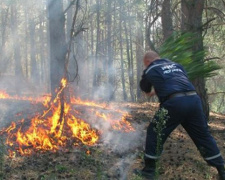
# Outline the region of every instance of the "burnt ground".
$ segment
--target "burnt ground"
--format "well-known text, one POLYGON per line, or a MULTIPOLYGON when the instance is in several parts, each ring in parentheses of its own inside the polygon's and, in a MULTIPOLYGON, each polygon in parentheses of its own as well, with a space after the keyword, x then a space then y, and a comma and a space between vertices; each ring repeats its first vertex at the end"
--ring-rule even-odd
MULTIPOLYGON (((2 160, 0 164, 0 179, 13 180, 59 180, 63 179, 74 180, 127 180, 142 180, 142 178, 133 174, 133 168, 143 168, 143 153, 146 129, 153 115, 157 108, 157 104, 144 103, 140 104, 124 103, 118 105, 118 107, 129 109, 131 116, 127 120, 136 128, 136 132, 126 133, 115 131, 108 132, 110 137, 101 139, 97 145, 91 147, 85 146, 81 144, 76 147, 72 147, 67 150, 62 150, 56 153, 49 152, 43 153, 38 153, 25 157, 17 156, 14 158, 9 158, 5 152, 5 146, 1 145, 0 154, 3 154, 2 160)), ((212 180, 217 179, 217 173, 215 169, 210 167, 205 163, 191 140, 182 127, 178 127, 170 136, 164 146, 164 152, 161 157, 160 162, 160 174, 159 179, 164 180, 200 180, 207 179, 212 180)), ((31 117, 37 111, 41 109, 41 105, 32 105, 28 102, 18 102, 0 101, 0 111, 1 115, 0 120, 0 126, 3 127, 13 121, 15 121, 26 114, 27 118, 31 117)), ((223 156, 225 157, 225 116, 213 113, 211 113, 210 122, 210 129, 217 142, 223 156)))

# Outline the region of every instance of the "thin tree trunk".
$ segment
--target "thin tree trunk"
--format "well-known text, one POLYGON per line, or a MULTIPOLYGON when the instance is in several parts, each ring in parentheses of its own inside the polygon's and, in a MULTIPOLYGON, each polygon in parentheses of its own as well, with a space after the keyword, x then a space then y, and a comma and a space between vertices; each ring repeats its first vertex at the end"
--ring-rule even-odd
POLYGON ((114 93, 115 89, 114 74, 113 55, 112 44, 112 0, 108 0, 107 11, 107 15, 106 19, 107 23, 107 41, 108 53, 107 51, 108 57, 108 86, 107 91, 109 91, 109 100, 113 100, 115 99, 115 95, 114 93))
POLYGON ((14 54, 15 70, 15 74, 17 78, 23 78, 23 74, 21 60, 20 46, 19 41, 18 26, 17 13, 16 8, 14 3, 11 7, 11 16, 12 28, 13 40, 14 54))
POLYGON ((172 19, 171 4, 171 0, 164 0, 162 6, 162 13, 161 18, 162 22, 163 36, 164 42, 173 32, 173 24, 172 19))
MULTIPOLYGON (((181 1, 182 15, 182 30, 184 31, 193 32, 198 40, 194 45, 193 43, 193 51, 196 52, 201 51, 203 50, 202 23, 202 18, 205 0, 197 0, 199 1, 193 0, 183 0, 181 1)), ((205 79, 203 78, 198 78, 193 81, 193 83, 195 86, 197 92, 201 98, 204 111, 207 117, 209 116, 209 108, 208 97, 205 84, 205 79)), ((200 62, 204 64, 204 59, 202 58, 200 62)))
POLYGON ((119 46, 120 44, 120 50, 121 66, 121 78, 123 93, 123 97, 124 101, 127 101, 127 97, 126 88, 125 79, 124 64, 123 49, 123 37, 122 35, 123 31, 122 26, 123 20, 122 16, 123 18, 122 9, 123 11, 122 6, 121 4, 120 7, 120 19, 119 23, 120 35, 119 46))
POLYGON ((127 57, 128 61, 128 68, 129 84, 130 94, 132 102, 134 101, 134 97, 133 86, 132 78, 131 67, 131 63, 130 50, 129 43, 128 32, 126 23, 124 23, 125 28, 126 44, 127 57))
POLYGON ((35 33, 35 22, 32 20, 31 19, 29 23, 30 37, 30 49, 31 65, 31 77, 34 84, 38 83, 39 78, 39 74, 37 65, 36 54, 36 49, 35 36, 36 38, 35 33))
POLYGON ((25 47, 24 52, 25 50, 24 54, 25 52, 25 75, 28 80, 29 78, 29 67, 28 63, 29 65, 28 60, 28 51, 29 37, 28 28, 29 30, 28 23, 29 25, 28 18, 29 14, 27 6, 25 6, 25 31, 24 29, 26 37, 25 38, 25 47))
POLYGON ((143 18, 141 13, 138 12, 137 15, 137 19, 139 23, 138 24, 136 40, 136 56, 137 72, 137 99, 138 101, 141 97, 141 90, 139 86, 140 78, 141 80, 142 68, 142 63, 143 65, 142 61, 143 57, 142 59, 144 52, 143 53, 144 46, 143 48, 144 39, 142 30, 143 26, 142 21, 143 18))
MULTIPOLYGON (((67 16, 66 27, 67 32, 66 30, 66 39, 68 43, 70 39, 71 32, 72 26, 71 28, 72 24, 73 18, 72 20, 73 16, 73 9, 74 8, 70 7, 67 12, 67 16)), ((67 6, 69 6, 71 4, 71 0, 68 0, 67 2, 67 6)))
POLYGON ((131 85, 132 95, 133 93, 132 97, 133 95, 132 99, 133 103, 135 101, 134 88, 134 64, 133 49, 132 34, 131 28, 132 30, 131 23, 130 19, 128 23, 129 27, 129 32, 130 40, 129 38, 130 50, 130 67, 129 65, 130 71, 129 69, 130 75, 130 77, 131 81, 130 79, 131 84, 129 85, 131 85))
POLYGON ((95 57, 93 63, 94 61, 94 67, 93 65, 94 69, 93 82, 93 91, 94 89, 93 93, 95 91, 96 87, 98 87, 100 83, 100 77, 99 64, 99 60, 100 46, 99 48, 100 44, 100 2, 101 1, 97 0, 97 17, 96 17, 97 19, 96 24, 97 22, 97 27, 96 44, 96 48, 95 57))
POLYGON ((2 9, 1 16, 1 25, 2 23, 1 32, 1 42, 0 55, 1 53, 0 60, 0 76, 2 72, 4 72, 8 64, 7 61, 7 56, 5 52, 6 50, 6 45, 5 47, 6 41, 6 36, 7 24, 9 13, 9 8, 7 8, 6 11, 3 11, 2 9))
POLYGON ((45 53, 45 47, 44 49, 45 45, 44 30, 44 23, 43 21, 45 20, 41 19, 40 20, 40 24, 39 33, 41 45, 40 46, 39 51, 41 63, 41 75, 40 82, 42 83, 46 83, 46 68, 45 53))
POLYGON ((65 36, 65 28, 64 30, 65 22, 65 18, 63 12, 63 1, 61 0, 56 0, 58 1, 52 0, 48 0, 48 4, 49 22, 50 45, 50 74, 51 88, 51 92, 54 98, 55 92, 55 88, 56 90, 59 86, 61 80, 64 76, 65 57, 66 53, 65 36))
POLYGON ((157 5, 156 1, 155 0, 151 0, 153 1, 150 1, 150 5, 148 5, 148 3, 146 0, 146 6, 149 6, 149 9, 148 10, 146 20, 145 18, 146 24, 145 32, 146 46, 146 50, 149 50, 149 48, 154 51, 156 51, 156 49, 154 45, 154 41, 152 41, 151 36, 152 31, 152 27, 157 19, 159 18, 159 14, 154 14, 153 11, 158 8, 157 5))

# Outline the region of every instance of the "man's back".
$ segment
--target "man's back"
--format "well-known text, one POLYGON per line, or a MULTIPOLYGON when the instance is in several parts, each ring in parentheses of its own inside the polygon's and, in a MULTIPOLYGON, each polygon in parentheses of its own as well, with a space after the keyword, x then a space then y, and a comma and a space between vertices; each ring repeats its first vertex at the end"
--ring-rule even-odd
POLYGON ((144 72, 140 85, 144 91, 149 90, 149 86, 153 86, 160 101, 161 102, 165 101, 166 98, 172 94, 176 93, 181 92, 195 91, 195 89, 191 82, 189 81, 186 73, 182 66, 167 59, 158 59, 150 64, 146 69, 144 72))

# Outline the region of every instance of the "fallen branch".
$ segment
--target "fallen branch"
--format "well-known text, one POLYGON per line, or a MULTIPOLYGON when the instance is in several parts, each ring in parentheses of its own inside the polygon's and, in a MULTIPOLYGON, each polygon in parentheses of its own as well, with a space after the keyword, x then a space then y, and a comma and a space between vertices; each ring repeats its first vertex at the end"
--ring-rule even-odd
POLYGON ((209 96, 212 95, 225 94, 225 92, 215 92, 211 93, 208 93, 209 96))
POLYGON ((76 0, 72 0, 74 1, 71 1, 67 8, 65 9, 64 14, 67 13, 68 10, 74 5, 76 0))
POLYGON ((204 59, 204 61, 217 60, 221 60, 221 58, 219 57, 211 57, 213 58, 208 58, 204 59))

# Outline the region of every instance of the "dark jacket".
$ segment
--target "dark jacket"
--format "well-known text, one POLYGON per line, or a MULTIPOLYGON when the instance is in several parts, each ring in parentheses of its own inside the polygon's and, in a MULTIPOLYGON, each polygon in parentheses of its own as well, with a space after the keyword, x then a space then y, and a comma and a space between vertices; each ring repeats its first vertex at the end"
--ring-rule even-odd
POLYGON ((172 94, 180 92, 195 91, 195 89, 191 82, 189 80, 185 71, 181 65, 177 63, 171 61, 167 59, 158 59, 150 64, 144 71, 140 83, 140 87, 145 93, 151 92, 152 85, 153 86, 158 97, 161 103, 165 101, 172 94))

